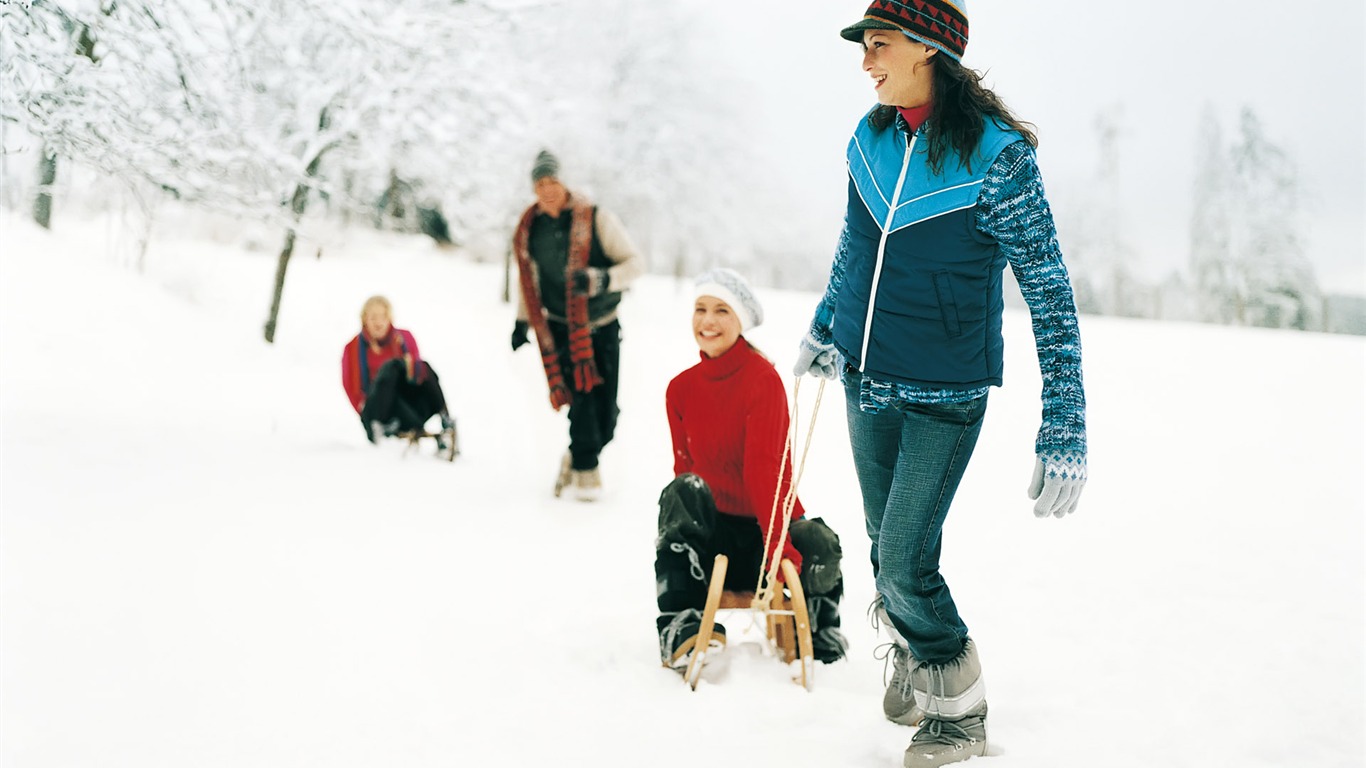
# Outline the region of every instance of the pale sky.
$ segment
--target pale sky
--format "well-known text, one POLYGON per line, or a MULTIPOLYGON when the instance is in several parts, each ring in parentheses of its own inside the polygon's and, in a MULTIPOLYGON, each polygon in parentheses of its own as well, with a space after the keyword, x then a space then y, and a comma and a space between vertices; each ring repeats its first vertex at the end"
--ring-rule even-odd
MULTIPOLYGON (((1270 140, 1289 153, 1301 174, 1307 248, 1322 287, 1366 295, 1366 141, 1366 13, 1360 0, 1313 0, 1292 4, 1236 4, 1207 0, 1158 7, 1035 0, 967 0, 971 32, 964 63, 986 74, 986 81, 1021 117, 1039 127, 1041 167, 1057 215, 1084 194, 1097 168, 1096 117, 1119 104, 1124 119, 1119 146, 1125 217, 1117 224, 1139 252, 1139 273, 1159 276, 1186 263, 1197 122, 1206 103, 1213 105, 1228 141, 1236 134, 1238 112, 1246 105, 1255 109, 1270 140)), ((838 29, 862 17, 865 2, 814 0, 784 3, 770 15, 757 16, 707 0, 689 0, 700 20, 734 55, 737 79, 753 90, 761 124, 745 128, 759 140, 783 143, 792 168, 793 195, 802 207, 842 211, 844 190, 843 148, 855 121, 875 101, 869 78, 861 71, 859 47, 838 38, 838 29)))

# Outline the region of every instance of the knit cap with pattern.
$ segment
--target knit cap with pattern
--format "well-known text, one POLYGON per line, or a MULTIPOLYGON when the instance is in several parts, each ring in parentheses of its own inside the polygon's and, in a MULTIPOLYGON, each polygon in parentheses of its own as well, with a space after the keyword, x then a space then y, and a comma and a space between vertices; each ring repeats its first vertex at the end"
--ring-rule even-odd
POLYGON ((741 334, 757 327, 763 322, 763 310, 757 298, 744 278, 733 270, 726 268, 713 268, 698 276, 695 281, 695 297, 710 296, 720 299, 730 306, 741 321, 741 334))
POLYGON ((869 6, 862 20, 841 30, 841 37, 854 42, 862 42, 864 29, 896 29, 913 39, 934 47, 961 62, 968 41, 968 23, 965 0, 875 0, 869 6))
POLYGON ((533 184, 543 178, 549 177, 558 178, 560 169, 560 165, 557 157, 548 151, 543 149, 538 154, 533 165, 531 176, 533 184))

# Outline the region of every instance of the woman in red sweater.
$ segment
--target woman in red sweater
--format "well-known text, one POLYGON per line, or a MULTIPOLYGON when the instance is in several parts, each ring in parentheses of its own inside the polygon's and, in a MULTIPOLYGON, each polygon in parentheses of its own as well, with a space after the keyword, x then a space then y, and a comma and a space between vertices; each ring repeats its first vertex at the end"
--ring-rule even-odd
MULTIPOLYGON (((661 492, 655 569, 659 614, 657 621, 662 661, 676 668, 685 667, 700 624, 714 555, 728 556, 727 589, 752 590, 765 563, 765 541, 769 542, 769 555, 776 551, 782 530, 781 519, 772 519, 776 495, 779 516, 791 482, 791 460, 783 460, 790 419, 784 385, 772 363, 742 336, 762 322, 762 309, 746 281, 731 269, 712 269, 697 278, 692 326, 701 361, 676 376, 667 387, 666 402, 674 452, 674 480, 661 492)), ((838 603, 843 593, 838 536, 820 519, 806 519, 800 501, 796 499, 782 555, 798 566, 810 613, 816 659, 828 663, 842 658, 847 644, 839 631, 838 603)), ((724 628, 717 624, 715 634, 724 643, 724 628)))
POLYGON ((437 373, 422 359, 415 339, 410 332, 392 325, 392 305, 384 296, 372 296, 364 303, 361 313, 362 331, 344 347, 341 367, 343 387, 353 407, 360 416, 368 438, 372 442, 407 431, 420 430, 433 415, 440 415, 443 439, 454 439, 454 420, 450 417, 437 373))

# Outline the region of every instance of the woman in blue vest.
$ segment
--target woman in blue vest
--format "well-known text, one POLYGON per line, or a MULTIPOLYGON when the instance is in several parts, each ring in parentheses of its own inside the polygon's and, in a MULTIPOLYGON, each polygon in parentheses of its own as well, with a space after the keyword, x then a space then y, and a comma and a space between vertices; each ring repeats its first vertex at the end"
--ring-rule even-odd
POLYGON ((884 698, 885 715, 895 722, 920 726, 906 752, 905 765, 936 766, 985 754, 987 706, 978 653, 939 569, 943 523, 980 431, 991 386, 1002 384, 1002 275, 1007 264, 1012 269, 1031 313, 1043 383, 1042 418, 1029 494, 1037 517, 1063 516, 1073 511, 1086 477, 1085 405, 1076 309, 1035 157, 1036 137, 961 61, 969 34, 964 0, 875 0, 860 21, 841 31, 842 38, 864 45, 863 69, 871 76, 879 104, 860 120, 848 145, 848 205, 828 284, 798 355, 795 373, 844 379, 849 433, 862 494, 877 590, 874 613, 892 637, 894 675, 884 698))

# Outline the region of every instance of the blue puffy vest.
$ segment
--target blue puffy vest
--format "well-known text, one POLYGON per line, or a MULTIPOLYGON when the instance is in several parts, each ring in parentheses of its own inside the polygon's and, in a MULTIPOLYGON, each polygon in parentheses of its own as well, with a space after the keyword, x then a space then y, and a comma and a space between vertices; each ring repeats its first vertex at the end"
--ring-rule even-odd
POLYGON ((1002 149, 1022 137, 988 120, 970 171, 956 154, 945 158, 941 174, 931 172, 923 130, 910 139, 895 125, 875 131, 864 119, 851 138, 847 153, 850 178, 847 219, 847 256, 843 283, 836 298, 833 327, 834 342, 849 363, 871 378, 928 387, 971 388, 1002 383, 1002 275, 1006 263, 994 240, 976 230, 976 205, 986 173, 1002 149))

